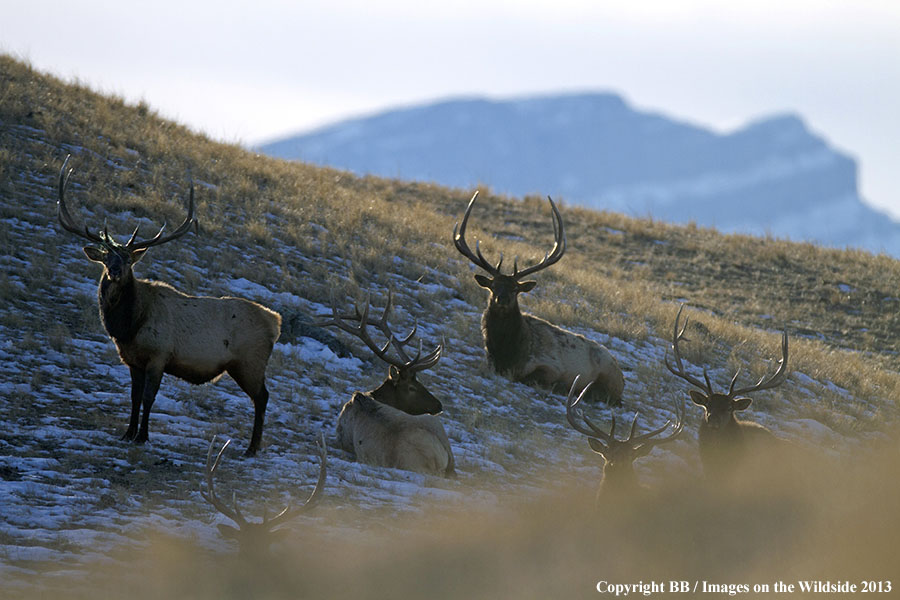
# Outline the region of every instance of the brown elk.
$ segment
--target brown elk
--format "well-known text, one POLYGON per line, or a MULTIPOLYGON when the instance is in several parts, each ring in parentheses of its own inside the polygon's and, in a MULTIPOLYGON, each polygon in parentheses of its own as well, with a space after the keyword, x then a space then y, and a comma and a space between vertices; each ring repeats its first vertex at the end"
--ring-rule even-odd
POLYGON ((218 530, 223 537, 237 541, 239 546, 239 552, 244 555, 255 556, 265 555, 271 543, 283 536, 286 530, 276 528, 293 518, 308 511, 318 503, 323 492, 327 473, 327 453, 323 434, 317 445, 320 466, 318 477, 315 487, 305 502, 297 507, 287 506, 270 520, 265 512, 261 522, 257 523, 247 521, 237 504, 236 495, 232 495, 231 507, 217 497, 215 489, 214 478, 225 451, 232 440, 228 439, 212 460, 216 440, 214 436, 208 451, 205 471, 206 491, 201 490, 201 496, 220 513, 235 523, 238 528, 225 524, 218 524, 218 530))
POLYGON ((786 378, 788 357, 788 336, 785 330, 782 337, 782 357, 774 374, 770 376, 765 375, 754 385, 735 388, 740 369, 733 376, 727 393, 714 393, 707 369, 703 370, 703 381, 687 372, 684 367, 678 343, 683 340, 688 323, 687 317, 679 331, 679 323, 685 305, 681 305, 675 319, 672 344, 675 366, 670 363, 667 350, 664 362, 668 370, 699 389, 689 391, 690 399, 697 405, 703 408, 704 414, 698 432, 698 441, 701 460, 706 475, 717 478, 731 474, 739 462, 747 457, 754 448, 761 449, 771 448, 779 442, 772 432, 758 423, 736 419, 735 412, 747 409, 753 401, 746 394, 773 388, 782 384, 786 378))
POLYGON ((461 223, 457 223, 453 237, 457 250, 489 275, 475 274, 476 283, 490 291, 489 303, 483 314, 481 324, 485 350, 489 361, 496 371, 514 380, 551 388, 558 385, 568 390, 580 373, 585 384, 595 382, 589 400, 604 400, 613 405, 620 404, 624 385, 624 378, 616 360, 604 346, 573 332, 561 328, 533 315, 521 312, 518 303, 518 295, 533 289, 537 282, 522 279, 554 264, 562 258, 566 248, 566 240, 562 218, 554 202, 549 198, 552 213, 555 242, 550 252, 537 264, 520 270, 516 260, 511 274, 501 273, 502 253, 496 266, 491 265, 482 254, 477 239, 474 253, 465 240, 466 226, 478 194, 476 191, 468 204, 461 223))
POLYGON ((609 434, 588 418, 579 404, 593 383, 589 382, 576 398, 575 394, 578 387, 576 378, 569 391, 566 402, 566 415, 569 425, 576 431, 588 437, 588 442, 591 449, 605 459, 602 473, 598 499, 604 495, 619 494, 630 494, 644 489, 639 485, 633 466, 634 461, 649 454, 654 447, 674 440, 682 433, 684 424, 684 404, 676 405, 676 422, 668 421, 661 427, 635 437, 638 415, 634 416, 628 438, 620 440, 615 437, 616 417, 612 416, 609 434), (668 430, 666 435, 657 437, 668 430))
POLYGON ((341 448, 354 454, 360 462, 373 465, 455 477, 455 466, 451 446, 438 415, 443 405, 416 378, 416 374, 437 364, 443 351, 443 344, 439 344, 431 353, 422 357, 422 345, 420 340, 418 353, 411 358, 405 349, 417 331, 415 326, 405 337, 398 337, 390 329, 388 321, 392 305, 392 295, 389 294, 385 310, 378 320, 369 316, 369 299, 361 311, 357 305, 355 312, 341 314, 333 303, 332 314, 317 324, 323 326, 334 326, 359 338, 378 357, 390 365, 387 378, 380 386, 369 392, 356 392, 341 410, 337 430, 337 436, 341 448), (373 340, 367 328, 371 325, 377 327, 388 340, 381 346, 373 340), (392 347, 396 357, 389 353, 392 347))
POLYGON ((98 291, 100 315, 105 329, 116 345, 121 361, 130 368, 132 386, 130 424, 121 439, 141 443, 147 442, 149 416, 164 373, 170 374, 194 384, 214 381, 226 371, 253 401, 255 414, 251 440, 245 454, 252 456, 259 449, 269 394, 265 384, 265 372, 268 360, 280 331, 281 316, 262 305, 244 299, 227 297, 217 298, 188 296, 165 283, 135 278, 132 268, 150 247, 161 245, 183 236, 197 223, 194 213, 194 189, 191 185, 187 215, 182 224, 169 235, 163 236, 165 224, 153 238, 138 240, 138 226, 125 244, 120 244, 104 229, 99 235, 76 225, 65 202, 65 190, 73 169, 67 169, 68 156, 60 171, 58 186, 58 218, 63 228, 97 245, 82 248, 89 260, 104 265, 98 291), (143 405, 139 429, 138 420, 143 405))

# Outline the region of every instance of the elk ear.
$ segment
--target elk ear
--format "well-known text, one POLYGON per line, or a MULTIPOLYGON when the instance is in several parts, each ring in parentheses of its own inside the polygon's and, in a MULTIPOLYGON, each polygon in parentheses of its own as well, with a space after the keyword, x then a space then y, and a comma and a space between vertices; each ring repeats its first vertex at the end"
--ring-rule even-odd
POLYGON ((748 397, 738 397, 733 400, 733 411, 739 411, 747 409, 752 403, 752 399, 748 397))
POLYGON ((131 258, 132 264, 139 262, 146 252, 147 248, 136 250, 131 252, 131 258))
POLYGON ((390 365, 389 370, 389 375, 388 377, 390 381, 395 382, 400 379, 400 371, 395 365, 390 365))
POLYGON ((493 280, 487 276, 479 274, 475 274, 474 277, 477 283, 482 287, 490 289, 493 280))
POLYGON ((239 540, 239 530, 231 526, 224 524, 218 524, 217 527, 222 537, 228 539, 239 540))
POLYGON ((535 286, 537 282, 535 281, 526 281, 522 282, 518 282, 518 292, 522 293, 531 291, 535 286))
POLYGON ((106 251, 96 247, 90 246, 84 246, 83 250, 88 259, 95 262, 103 263, 106 255, 106 251))
POLYGON ((699 406, 706 407, 708 402, 708 397, 701 392, 696 390, 689 390, 689 394, 691 399, 694 404, 699 406))

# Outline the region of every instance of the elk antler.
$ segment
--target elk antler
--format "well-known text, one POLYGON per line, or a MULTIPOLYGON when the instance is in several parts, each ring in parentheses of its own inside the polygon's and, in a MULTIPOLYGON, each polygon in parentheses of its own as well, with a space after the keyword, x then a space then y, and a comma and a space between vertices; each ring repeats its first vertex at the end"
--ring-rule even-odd
POLYGON ((420 339, 417 354, 411 359, 403 347, 408 345, 417 331, 417 322, 405 337, 398 337, 390 328, 388 321, 393 305, 393 296, 389 290, 386 306, 382 315, 379 319, 369 318, 370 301, 367 293, 365 308, 361 310, 357 304, 354 313, 340 313, 332 297, 332 313, 327 319, 315 322, 316 326, 334 326, 361 339, 381 360, 411 373, 431 368, 440 360, 443 349, 443 343, 439 344, 433 351, 422 357, 422 343, 420 339), (368 325, 374 325, 388 338, 383 346, 379 346, 371 337, 367 329, 368 325), (400 359, 389 356, 388 352, 392 345, 400 359), (348 321, 359 322, 358 326, 351 325, 348 321))
MULTIPOLYGON (((67 156, 60 170, 58 182, 58 218, 64 229, 88 240, 102 245, 111 246, 117 245, 105 226, 101 235, 91 233, 86 224, 83 229, 76 226, 65 202, 65 190, 74 168, 67 168, 71 155, 67 156)), ((194 187, 192 182, 190 189, 188 208, 188 213, 183 223, 172 233, 164 237, 162 235, 166 227, 165 222, 154 237, 146 240, 136 240, 139 229, 139 225, 135 228, 130 238, 124 247, 130 250, 137 250, 159 245, 174 240, 188 232, 193 224, 196 228, 197 221, 194 215, 195 208, 194 199, 194 187)))
MULTIPOLYGON (((492 266, 484 257, 480 250, 480 241, 476 239, 476 246, 474 254, 465 240, 465 233, 469 217, 478 194, 477 190, 468 204, 461 223, 457 223, 454 229, 453 240, 457 250, 477 266, 487 272, 490 276, 495 278, 501 274, 500 268, 503 261, 502 252, 496 266, 492 266)), ((519 271, 516 258, 512 275, 512 278, 519 279, 550 266, 562 258, 566 248, 566 241, 563 222, 558 209, 552 199, 548 196, 551 207, 554 233, 554 244, 550 252, 537 264, 519 271)))
POLYGON ((60 223, 65 230, 84 238, 92 242, 105 245, 109 243, 109 236, 105 229, 102 236, 91 233, 88 229, 87 225, 84 225, 83 230, 76 225, 69 212, 65 200, 65 192, 70 176, 74 172, 74 168, 67 168, 71 155, 67 155, 60 170, 58 181, 58 218, 60 223))
POLYGON ((226 449, 232 441, 228 439, 218 452, 213 462, 212 456, 215 445, 215 435, 211 442, 208 452, 205 471, 207 488, 206 492, 201 489, 201 496, 211 504, 219 512, 237 524, 241 532, 246 533, 251 529, 269 532, 282 523, 312 508, 320 500, 327 474, 327 452, 323 433, 317 443, 320 465, 319 475, 315 487, 306 501, 300 506, 293 508, 289 505, 270 520, 265 514, 261 523, 251 523, 246 520, 240 510, 236 500, 236 494, 232 494, 232 502, 230 506, 221 501, 216 494, 214 484, 214 477, 226 449))
POLYGON ((756 384, 738 389, 734 389, 735 382, 740 372, 740 368, 735 374, 731 381, 728 396, 732 398, 754 392, 773 388, 779 386, 786 378, 786 370, 788 358, 788 337, 785 329, 782 339, 782 357, 778 362, 778 367, 775 373, 767 379, 764 374, 756 384))
POLYGON ((188 209, 187 216, 179 227, 169 235, 163 237, 162 235, 166 227, 165 222, 161 227, 155 236, 150 239, 135 241, 140 226, 137 226, 125 246, 132 250, 143 249, 163 244, 181 237, 189 231, 192 225, 196 228, 198 222, 194 215, 195 208, 194 199, 194 186, 192 182, 190 187, 188 209))
MULTIPOLYGON (((765 375, 755 384, 751 386, 735 389, 735 384, 741 370, 739 368, 731 380, 727 397, 732 398, 754 392, 773 388, 783 383, 786 378, 786 370, 788 358, 788 337, 785 329, 782 338, 782 357, 778 362, 778 369, 767 379, 765 375)), ((713 394, 711 383, 706 368, 704 368, 704 375, 705 383, 700 381, 686 372, 683 366, 678 346, 678 342, 683 339, 684 333, 688 323, 687 317, 680 333, 678 328, 680 317, 684 308, 682 303, 676 316, 674 328, 672 346, 674 353, 677 370, 668 361, 668 349, 665 356, 665 363, 669 371, 704 391, 708 396, 713 394)))
POLYGON ((615 444, 623 444, 635 449, 642 447, 646 447, 648 451, 655 446, 673 440, 683 431, 685 414, 683 401, 675 405, 676 421, 667 420, 663 426, 641 435, 635 437, 638 414, 636 413, 632 421, 628 438, 619 441, 615 436, 616 418, 612 415, 610 430, 608 434, 586 417, 579 404, 586 391, 594 382, 589 383, 575 399, 574 394, 580 376, 576 376, 566 400, 567 419, 569 423, 576 431, 601 442, 608 448, 615 444), (655 437, 668 429, 672 425, 671 433, 662 437, 655 437))
MULTIPOLYGON (((567 395, 566 406, 566 416, 569 423, 576 431, 584 435, 598 439, 608 445, 616 440, 613 436, 616 423, 615 415, 612 418, 611 432, 608 434, 587 418, 580 406, 577 406, 585 395, 594 382, 589 382, 575 399, 575 391, 581 375, 577 375, 574 380, 567 395)), ((632 432, 633 434, 637 415, 635 415, 635 419, 632 424, 632 432)))
POLYGON ((686 317, 684 325, 679 332, 679 322, 684 306, 682 303, 676 316, 673 334, 673 340, 672 344, 677 370, 669 363, 668 352, 667 348, 664 360, 665 364, 669 371, 693 385, 701 389, 709 396, 713 393, 712 386, 706 368, 703 369, 705 383, 685 371, 678 346, 678 342, 684 338, 684 334, 689 320, 686 317))

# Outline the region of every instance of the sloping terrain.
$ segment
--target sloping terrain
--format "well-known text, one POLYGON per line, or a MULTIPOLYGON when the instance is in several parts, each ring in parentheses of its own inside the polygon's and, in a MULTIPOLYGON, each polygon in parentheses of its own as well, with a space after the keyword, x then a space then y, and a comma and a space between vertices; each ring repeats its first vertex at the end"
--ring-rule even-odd
MULTIPOLYGON (((159 536, 184 542, 219 561, 234 550, 219 538, 213 523, 225 521, 199 495, 206 452, 214 435, 234 438, 238 450, 247 447, 252 421, 251 403, 228 377, 200 388, 165 377, 150 422, 150 444, 135 447, 119 440, 129 414, 129 376, 99 323, 95 301, 99 269, 83 257, 81 241, 61 230, 56 219, 56 177, 67 153, 75 169, 67 196, 79 220, 124 236, 139 222, 148 233, 165 221, 180 222, 190 180, 196 185, 199 233, 151 250, 135 271, 198 295, 234 295, 254 299, 282 313, 285 323, 267 372, 271 395, 260 456, 245 460, 232 450, 221 469, 221 488, 234 490, 247 513, 305 498, 316 474, 314 442, 323 432, 330 446, 326 499, 316 511, 290 525, 297 538, 313 537, 312 564, 337 560, 349 548, 377 549, 389 539, 412 539, 412 546, 454 554, 430 528, 460 515, 505 513, 511 506, 548 503, 560 490, 575 488, 579 515, 593 494, 600 466, 582 438, 566 426, 561 394, 513 383, 493 373, 484 362, 478 323, 486 299, 450 239, 472 191, 367 177, 271 159, 202 138, 139 107, 34 72, 27 66, 2 56, 0 63, 0 413, 0 576, 25 596, 44 585, 72 593, 71 581, 97 586, 87 573, 106 567, 124 577, 137 549, 153 548, 159 536), (309 325, 334 299, 347 308, 371 291, 374 306, 383 306, 388 288, 396 294, 396 329, 408 329, 415 321, 428 348, 443 338, 447 351, 438 366, 420 377, 446 408, 442 417, 455 454, 459 479, 449 480, 360 465, 333 444, 338 411, 353 391, 376 386, 387 370, 353 339, 309 325)), ((540 273, 537 289, 521 298, 523 307, 607 345, 626 373, 625 407, 614 411, 624 419, 639 410, 642 429, 663 425, 687 389, 662 366, 678 303, 692 305, 688 362, 698 376, 705 365, 716 386, 725 386, 739 366, 747 381, 773 368, 782 326, 791 336, 790 378, 782 387, 755 395, 749 416, 810 451, 835 459, 889 436, 896 425, 898 396, 896 314, 900 267, 890 258, 738 236, 562 206, 570 249, 559 264, 540 273)), ((520 262, 537 261, 553 239, 546 200, 504 198, 483 190, 470 229, 490 256, 519 254, 520 262)), ((689 405, 685 435, 637 464, 645 482, 698 479, 697 410, 689 405)), ((190 573, 189 561, 178 550, 159 560, 177 562, 190 573)), ((592 406, 592 419, 606 423, 613 411, 592 406)), ((507 531, 510 546, 518 534, 513 518, 507 531)), ((503 519, 490 519, 488 532, 504 526, 503 519)))
POLYGON ((432 182, 449 186, 471 186, 481 182, 500 192, 518 196, 535 193, 564 196, 576 205, 684 224, 692 222, 727 232, 782 236, 840 248, 853 247, 900 256, 900 227, 882 212, 864 203, 860 196, 856 161, 809 128, 800 116, 788 114, 773 115, 728 132, 719 132, 630 106, 618 95, 607 93, 574 93, 506 99, 462 98, 386 110, 380 113, 346 120, 259 146, 271 156, 349 170, 360 175, 369 174, 432 182))

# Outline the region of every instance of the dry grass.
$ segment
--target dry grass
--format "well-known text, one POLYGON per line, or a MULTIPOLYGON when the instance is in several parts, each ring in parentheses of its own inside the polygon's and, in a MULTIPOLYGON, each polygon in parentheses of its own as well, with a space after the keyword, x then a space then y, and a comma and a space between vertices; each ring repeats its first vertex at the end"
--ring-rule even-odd
POLYGON ((898 446, 895 438, 889 443, 859 451, 858 456, 826 465, 803 458, 789 465, 762 459, 762 471, 731 485, 708 486, 696 481, 669 482, 653 494, 595 504, 592 484, 559 489, 540 497, 508 501, 501 506, 473 510, 470 505, 415 517, 386 532, 354 528, 362 517, 324 505, 318 508, 315 528, 302 521, 292 523, 293 534, 270 555, 255 559, 215 555, 189 542, 150 534, 148 547, 140 552, 130 548, 111 565, 100 565, 82 579, 63 574, 44 574, 24 597, 91 598, 122 595, 124 588, 132 598, 296 598, 300 597, 409 598, 594 598, 598 581, 621 584, 662 582, 669 594, 669 580, 733 586, 768 586, 769 593, 748 593, 748 597, 774 597, 774 582, 822 581, 889 582, 895 587, 898 562, 894 548, 899 531, 894 508, 900 500, 900 484, 894 476, 898 446))
MULTIPOLYGON (((118 217, 122 209, 155 222, 179 220, 189 179, 196 181, 202 236, 225 240, 239 252, 222 252, 214 245, 160 247, 152 258, 166 276, 165 266, 187 261, 205 265, 210 278, 244 277, 278 290, 300 291, 321 302, 330 283, 347 290, 373 288, 400 265, 411 280, 431 269, 458 275, 462 299, 480 306, 484 292, 473 283, 468 265, 454 250, 449 236, 469 197, 469 191, 369 177, 359 178, 334 170, 269 159, 230 145, 217 143, 157 116, 145 106, 135 106, 41 74, 8 57, 1 57, 2 123, 41 129, 50 143, 23 148, 20 132, 7 127, 0 132, 4 171, 14 176, 0 178, 0 189, 12 196, 23 193, 14 174, 33 172, 47 183, 53 181, 67 147, 80 146, 70 193, 79 209, 95 225, 108 218, 118 232, 128 231, 128 223, 118 217), (326 262, 306 276, 321 284, 310 287, 272 252, 278 243, 300 248, 306 256, 338 257, 341 266, 326 262)), ((565 325, 597 328, 624 339, 667 338, 678 301, 704 311, 694 315, 717 339, 740 349, 745 356, 771 356, 780 329, 787 326, 793 342, 792 366, 815 378, 827 379, 870 400, 900 397, 900 335, 900 263, 888 257, 736 235, 568 207, 562 202, 570 249, 562 263, 539 275, 540 286, 522 299, 524 307, 565 325)), ((487 256, 518 255, 523 263, 539 259, 552 242, 548 204, 542 198, 511 199, 482 190, 469 235, 482 239, 487 256)), ((59 256, 42 256, 28 289, 53 279, 59 256)), ((52 201, 48 199, 47 221, 52 219, 52 201)), ((15 295, 8 283, 3 295, 15 295)))

